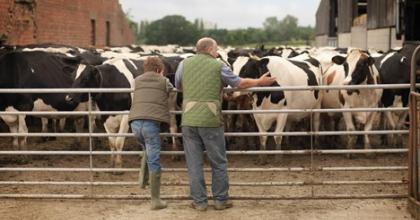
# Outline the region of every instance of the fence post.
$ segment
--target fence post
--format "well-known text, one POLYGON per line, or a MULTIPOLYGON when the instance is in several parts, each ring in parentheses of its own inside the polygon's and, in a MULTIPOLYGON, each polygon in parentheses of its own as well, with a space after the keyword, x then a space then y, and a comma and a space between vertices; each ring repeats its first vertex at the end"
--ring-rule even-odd
POLYGON ((417 219, 420 219, 419 182, 419 164, 420 156, 418 150, 419 146, 418 139, 419 132, 418 121, 418 117, 420 112, 418 108, 420 95, 416 91, 417 66, 418 54, 420 51, 420 46, 417 46, 412 56, 411 63, 411 70, 410 74, 411 85, 410 102, 409 104, 410 108, 409 112, 410 122, 409 143, 408 162, 408 175, 409 179, 408 196, 408 209, 413 216, 417 219))
POLYGON ((90 150, 89 157, 90 176, 90 184, 91 182, 90 188, 91 192, 90 193, 92 197, 94 193, 93 187, 94 188, 93 182, 94 182, 93 163, 93 156, 92 152, 93 150, 92 143, 93 145, 92 135, 93 131, 92 122, 92 99, 91 92, 89 92, 88 95, 88 121, 89 139, 89 152, 90 150))

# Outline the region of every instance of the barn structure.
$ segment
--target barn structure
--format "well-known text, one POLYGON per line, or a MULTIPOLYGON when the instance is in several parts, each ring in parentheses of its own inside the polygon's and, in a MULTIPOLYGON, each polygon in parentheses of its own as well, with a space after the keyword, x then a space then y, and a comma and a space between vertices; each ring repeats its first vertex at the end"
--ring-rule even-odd
POLYGON ((420 0, 321 0, 319 7, 316 13, 316 40, 317 46, 357 47, 365 49, 369 48, 386 51, 391 48, 400 47, 407 41, 420 41, 420 30, 415 27, 415 21, 420 21, 420 0))
POLYGON ((120 5, 118 0, 54 0, 0 0, 0 40, 7 44, 14 45, 49 43, 63 44, 82 47, 95 46, 95 47, 128 45, 134 43, 135 38, 133 30, 120 5))

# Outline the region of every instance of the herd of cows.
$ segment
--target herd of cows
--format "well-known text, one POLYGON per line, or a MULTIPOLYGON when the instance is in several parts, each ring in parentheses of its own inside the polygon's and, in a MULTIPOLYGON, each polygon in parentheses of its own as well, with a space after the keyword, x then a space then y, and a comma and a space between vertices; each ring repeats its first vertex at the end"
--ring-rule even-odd
MULTIPOLYGON (((143 60, 148 56, 161 56, 166 68, 166 76, 173 82, 177 65, 184 59, 195 54, 193 49, 170 46, 163 47, 137 46, 102 49, 85 49, 61 45, 45 44, 43 45, 11 46, 0 46, 0 89, 8 88, 133 88, 134 78, 143 73, 143 60)), ((275 87, 290 86, 316 86, 394 84, 409 83, 410 77, 409 59, 398 50, 394 50, 384 53, 376 51, 366 51, 354 48, 275 48, 267 49, 261 47, 256 49, 229 48, 219 49, 220 61, 231 67, 234 73, 241 77, 256 78, 267 72, 276 78, 275 87)), ((223 94, 226 109, 249 109, 260 110, 342 108, 367 108, 408 106, 409 89, 358 89, 332 90, 296 90, 253 92, 237 91, 223 94)), ((15 94, 0 93, 0 111, 12 112, 21 111, 88 111, 88 95, 84 93, 49 93, 15 94)), ((225 117, 226 129, 230 131, 240 131, 255 123, 259 132, 266 132, 274 128, 274 133, 290 130, 293 125, 309 119, 310 112, 299 113, 273 113, 245 115, 229 115, 225 117)), ((321 126, 335 130, 342 117, 347 131, 363 130, 370 131, 377 121, 378 112, 344 112, 324 114, 321 124, 321 113, 312 113, 312 130, 319 131, 321 126)), ((130 109, 132 93, 96 93, 91 96, 95 104, 94 109, 101 111, 122 111, 130 109)), ((128 115, 108 115, 102 117, 103 126, 106 132, 112 134, 129 133, 128 115)), ((1 118, 12 133, 28 133, 25 115, 6 115, 0 113, 1 118)), ((385 112, 383 118, 390 129, 400 129, 404 127, 407 113, 385 112)), ((49 119, 53 119, 53 128, 63 132, 66 116, 47 116, 41 118, 43 132, 47 132, 49 119)), ((114 151, 122 151, 126 137, 108 137, 110 149, 114 151)), ((76 133, 83 132, 86 117, 72 115, 76 133)), ((169 101, 171 110, 179 109, 181 94, 174 92, 169 101)), ((26 146, 26 137, 14 137, 12 146, 21 147, 26 146)), ((121 155, 114 155, 111 161, 114 167, 122 167, 121 155)), ((175 114, 171 120, 170 132, 176 133, 178 129, 175 114)), ((260 149, 265 151, 267 144, 267 136, 260 136, 260 149)), ((349 135, 346 145, 351 149, 355 145, 356 137, 349 135)), ((363 141, 365 149, 370 148, 369 136, 365 133, 363 141)), ((281 149, 282 136, 275 136, 276 149, 281 149)), ((174 137, 172 143, 176 149, 176 142, 174 137)), ((261 156, 262 163, 267 158, 261 156)))

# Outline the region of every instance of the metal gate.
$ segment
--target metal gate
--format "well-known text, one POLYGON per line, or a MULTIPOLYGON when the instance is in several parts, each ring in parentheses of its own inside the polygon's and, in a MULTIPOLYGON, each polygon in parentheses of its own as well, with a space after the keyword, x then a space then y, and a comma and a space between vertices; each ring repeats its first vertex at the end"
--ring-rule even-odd
MULTIPOLYGON (((89 167, 32 167, 28 166, 16 167, 0 167, 0 173, 7 172, 50 172, 51 177, 57 172, 76 172, 89 174, 88 180, 75 179, 59 181, 33 181, 10 179, 0 181, 0 186, 27 186, 31 187, 40 186, 85 186, 91 189, 88 193, 78 194, 65 194, 54 191, 47 193, 0 193, 0 198, 56 198, 79 199, 83 198, 94 199, 146 199, 150 198, 148 194, 141 195, 133 193, 121 194, 98 194, 94 192, 94 188, 100 186, 136 186, 138 182, 133 180, 127 181, 102 181, 95 178, 96 173, 117 171, 122 172, 138 172, 139 168, 135 167, 129 168, 106 168, 93 166, 93 156, 117 154, 126 155, 141 155, 143 151, 124 151, 120 152, 94 151, 92 147, 92 137, 120 136, 133 137, 132 134, 111 135, 104 133, 93 133, 91 124, 89 119, 89 129, 87 133, 0 133, 0 137, 11 137, 16 136, 39 137, 43 136, 56 137, 89 137, 89 151, 0 151, 0 155, 68 155, 89 156, 89 167)), ((402 171, 407 170, 407 166, 402 165, 380 166, 316 166, 314 162, 314 156, 318 155, 357 154, 375 153, 382 154, 406 154, 408 149, 381 149, 325 150, 315 149, 312 143, 310 149, 304 150, 239 151, 228 151, 228 155, 259 155, 263 154, 276 155, 310 155, 310 165, 305 167, 300 166, 290 167, 250 168, 228 168, 229 172, 237 172, 241 173, 252 172, 269 172, 274 174, 279 172, 296 173, 308 172, 311 176, 319 172, 378 171, 402 171)), ((361 194, 337 194, 319 195, 313 190, 313 186, 344 185, 406 185, 406 180, 339 180, 325 181, 311 180, 309 181, 275 181, 263 182, 259 181, 247 182, 231 182, 231 186, 245 187, 262 186, 272 187, 283 186, 310 186, 312 190, 308 195, 296 196, 270 195, 258 195, 254 193, 231 195, 232 199, 335 199, 374 198, 404 198, 407 194, 395 193, 389 193, 377 194, 373 193, 361 194)), ((263 135, 272 136, 315 136, 378 134, 408 134, 408 130, 383 130, 361 131, 322 131, 316 132, 311 130, 299 132, 268 132, 264 133, 252 132, 227 132, 225 136, 259 136, 263 135)), ((374 111, 378 112, 391 111, 407 111, 409 108, 353 108, 351 109, 301 109, 279 110, 249 110, 223 111, 223 114, 263 113, 267 114, 305 112, 341 112, 374 111)), ((256 88, 245 90, 248 91, 312 90, 316 89, 323 90, 341 89, 386 88, 408 88, 409 84, 399 84, 395 85, 363 85, 341 86, 323 86, 256 88)), ((133 92, 129 89, 13 89, 1 89, 0 93, 66 93, 71 92, 86 93, 111 92, 133 92)), ((89 107, 89 111, 81 112, 0 112, 5 115, 86 115, 90 117, 98 115, 128 114, 128 111, 116 112, 104 112, 94 111, 89 107)), ((188 195, 161 195, 166 199, 188 199, 188 195)), ((187 180, 179 182, 167 182, 162 185, 181 186, 188 186, 187 180)), ((186 168, 166 168, 162 172, 186 172, 186 168)), ((182 155, 183 151, 164 151, 161 155, 182 155)), ((162 133, 161 136, 181 136, 181 134, 162 133)), ((176 115, 181 112, 171 112, 176 115)), ((91 107, 91 99, 88 103, 91 107)), ((206 172, 211 171, 207 167, 206 172)))

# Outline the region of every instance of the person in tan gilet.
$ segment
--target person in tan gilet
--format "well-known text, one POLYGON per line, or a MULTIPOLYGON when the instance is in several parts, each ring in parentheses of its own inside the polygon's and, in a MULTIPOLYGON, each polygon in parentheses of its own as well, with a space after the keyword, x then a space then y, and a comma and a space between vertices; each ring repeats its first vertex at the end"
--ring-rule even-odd
POLYGON ((160 199, 160 182, 161 178, 160 149, 161 145, 160 140, 160 127, 163 122, 169 124, 170 118, 169 113, 168 100, 169 94, 174 87, 163 74, 164 70, 164 65, 161 59, 157 57, 148 57, 144 63, 144 69, 145 73, 135 78, 135 89, 132 104, 129 115, 129 121, 131 128, 137 139, 144 147, 144 153, 142 158, 140 176, 139 180, 141 188, 145 188, 150 176, 151 202, 151 209, 162 209, 167 207, 167 203, 160 199))

